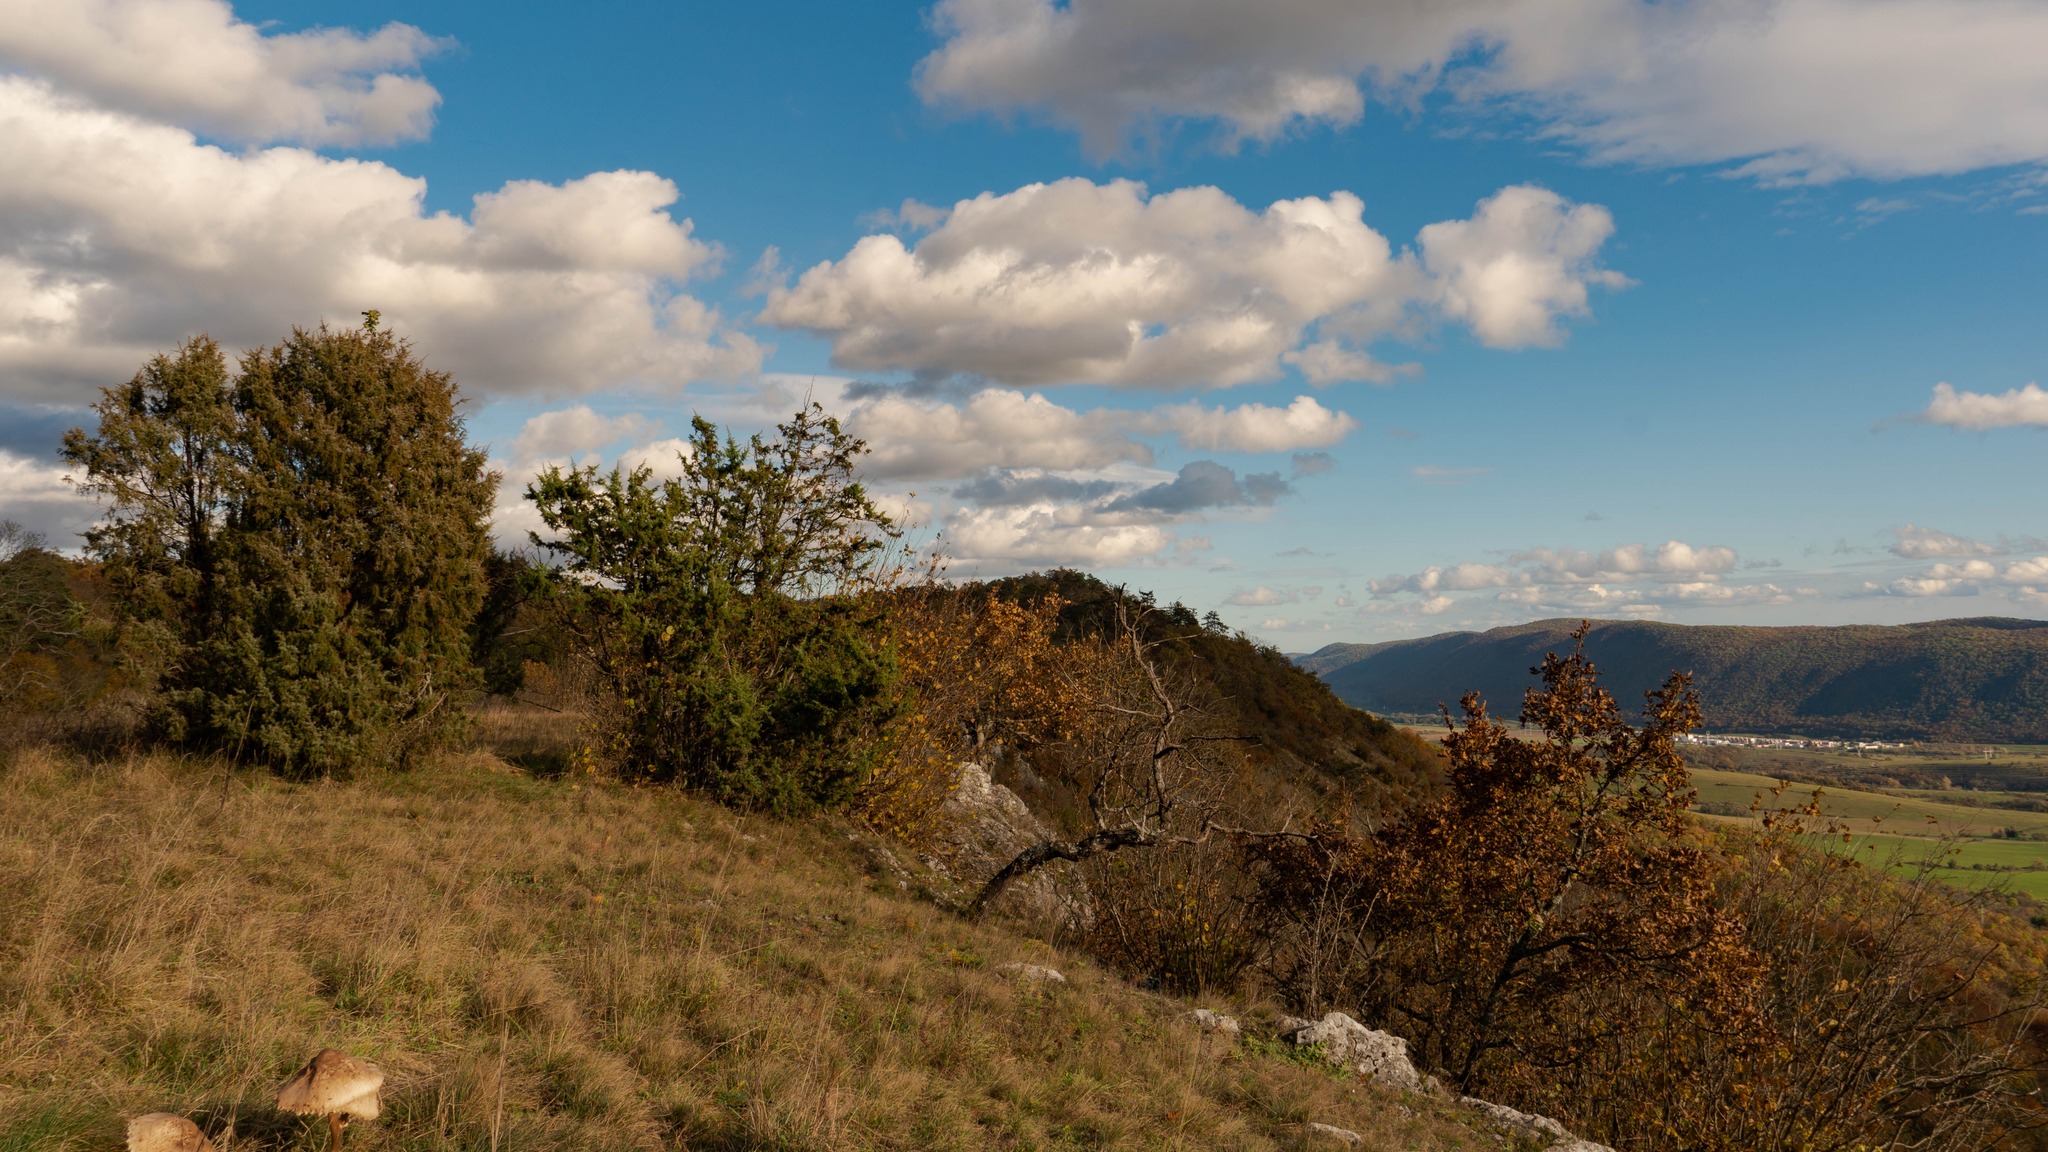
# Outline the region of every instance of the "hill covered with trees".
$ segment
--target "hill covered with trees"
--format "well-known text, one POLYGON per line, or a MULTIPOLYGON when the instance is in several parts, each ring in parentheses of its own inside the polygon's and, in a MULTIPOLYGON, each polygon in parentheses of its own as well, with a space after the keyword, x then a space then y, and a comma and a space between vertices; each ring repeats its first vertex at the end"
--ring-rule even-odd
MULTIPOLYGON (((1586 646, 1618 698, 1632 701, 1676 670, 1692 672, 1708 729, 1798 733, 1826 737, 2048 743, 2048 621, 1983 617, 1894 626, 1786 627, 1690 626, 1638 621, 1595 621, 1586 646)), ((1333 644, 1298 660, 1350 704, 1380 712, 1431 712, 1475 688, 1499 710, 1511 714, 1545 653, 1565 649, 1575 621, 1551 620, 1475 633, 1457 632, 1382 644, 1333 644)))

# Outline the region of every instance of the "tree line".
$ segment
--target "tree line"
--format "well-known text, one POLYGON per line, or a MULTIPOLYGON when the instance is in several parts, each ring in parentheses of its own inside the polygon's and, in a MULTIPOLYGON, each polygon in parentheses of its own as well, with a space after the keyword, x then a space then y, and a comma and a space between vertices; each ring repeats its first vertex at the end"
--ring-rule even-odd
POLYGON ((61 698, 64 652, 89 651, 137 711, 142 738, 307 778, 413 766, 464 737, 476 699, 545 676, 582 731, 577 768, 637 783, 676 785, 789 818, 834 809, 915 848, 935 840, 962 760, 1006 772, 1054 829, 959 899, 972 916, 1019 876, 1060 866, 1091 908, 1075 939, 1120 972, 1175 991, 1264 991, 1304 1015, 1337 1008, 1408 1039, 1419 1061, 1453 1088, 1564 1118, 1576 1130, 1628 1149, 2020 1148, 2036 1125, 2043 939, 1986 895, 1961 895, 1921 874, 1894 881, 1834 850, 1817 811, 1752 832, 1700 825, 1677 738, 1700 721, 1692 683, 1672 676, 1632 719, 1605 689, 1583 642, 1545 657, 1511 732, 1472 694, 1435 747, 1339 704, 1321 684, 1219 621, 1066 571, 983 584, 952 582, 902 547, 903 530, 859 480, 864 445, 815 405, 745 440, 698 418, 673 471, 549 467, 524 487, 546 527, 523 556, 494 550, 488 526, 498 480, 467 436, 458 388, 370 315, 361 327, 303 330, 230 363, 211 339, 192 339, 101 396, 97 427, 67 434, 64 453, 105 511, 73 568, 15 530, 0 537, 0 693, 61 698))

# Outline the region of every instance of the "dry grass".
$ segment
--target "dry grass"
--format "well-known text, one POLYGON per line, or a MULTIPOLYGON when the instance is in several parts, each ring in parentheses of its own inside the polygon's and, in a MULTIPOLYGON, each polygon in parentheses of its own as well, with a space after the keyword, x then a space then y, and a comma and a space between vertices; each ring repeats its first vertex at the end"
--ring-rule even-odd
POLYGON ((1176 1021, 1189 1005, 1146 994, 1000 925, 966 925, 870 874, 843 824, 752 821, 672 792, 535 777, 488 753, 468 753, 412 775, 297 786, 200 762, 145 756, 95 766, 34 748, 0 766, 0 1151, 118 1148, 122 1117, 159 1109, 189 1114, 228 1148, 322 1148, 325 1126, 276 1115, 268 1095, 311 1051, 328 1044, 380 1062, 390 1076, 386 1115, 351 1132, 351 1149, 1284 1148, 1302 1146, 1309 1119, 1359 1130, 1373 1149, 1497 1148, 1425 1102, 1408 1102, 1249 1045, 1236 1052, 1176 1021), (1004 980, 996 966, 1019 959, 1055 965, 1073 982, 1046 992, 1004 980))

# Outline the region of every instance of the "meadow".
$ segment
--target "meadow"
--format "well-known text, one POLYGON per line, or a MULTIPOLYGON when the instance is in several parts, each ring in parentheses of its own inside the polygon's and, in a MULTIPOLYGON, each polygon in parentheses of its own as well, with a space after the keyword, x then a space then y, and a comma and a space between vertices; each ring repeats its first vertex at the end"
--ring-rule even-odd
MULTIPOLYGON (((269 1096, 312 1051, 329 1044, 379 1063, 389 1076, 384 1116, 350 1129, 347 1147, 360 1150, 637 1149, 1283 1149, 1309 1146, 1312 1119, 1357 1131, 1370 1149, 1497 1149, 1445 1103, 1400 1099, 1249 1038, 1241 1044, 1182 1022, 1194 1002, 1152 994, 1000 921, 970 923, 920 897, 914 864, 900 873, 883 846, 836 817, 789 823, 739 815, 668 788, 629 787, 551 768, 548 734, 570 727, 559 718, 499 715, 484 730, 500 747, 451 755, 410 773, 369 775, 352 782, 294 783, 202 759, 150 754, 95 761, 36 747, 0 760, 0 1152, 118 1149, 123 1117, 163 1109, 197 1118, 223 1150, 324 1148, 325 1125, 276 1113, 269 1096), (1019 983, 1002 969, 1021 961, 1064 971, 1066 985, 1019 983)), ((1205 1004, 1256 1020, 1273 1008, 1209 999, 1205 1004)))
POLYGON ((1917 747, 1882 753, 1716 747, 1702 750, 1731 769, 1694 765, 1693 779, 1700 796, 1694 809, 1708 819, 1746 824, 1771 812, 1794 812, 1810 804, 1818 807, 1820 825, 1843 833, 1842 850, 1873 864, 1905 868, 1930 864, 1941 879, 1971 889, 1997 883, 2034 900, 2048 901, 2048 775, 2048 746, 2007 746, 1995 748, 1933 751, 1917 747))

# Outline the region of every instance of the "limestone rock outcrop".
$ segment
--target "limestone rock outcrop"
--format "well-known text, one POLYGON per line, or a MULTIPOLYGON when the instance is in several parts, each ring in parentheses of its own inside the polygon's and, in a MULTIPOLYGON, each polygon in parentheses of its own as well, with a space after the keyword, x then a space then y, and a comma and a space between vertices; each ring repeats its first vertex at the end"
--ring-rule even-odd
MULTIPOLYGON (((939 832, 925 864, 962 885, 970 895, 1026 848, 1050 838, 1051 833, 1012 790, 994 781, 985 766, 969 762, 959 766, 956 786, 942 806, 939 832)), ((1003 912, 1054 925, 1085 924, 1088 918, 1085 897, 1075 884, 1065 882, 1069 867, 1055 862, 1011 883, 993 906, 1003 912)))
POLYGON ((1317 1021, 1305 1022, 1290 1018, 1284 1022, 1302 1025, 1283 1032, 1282 1040, 1297 1046, 1316 1046, 1325 1060, 1336 1066, 1355 1070, 1381 1086, 1400 1091, 1423 1091, 1425 1081, 1410 1059, 1405 1040, 1389 1033, 1369 1029, 1344 1013, 1332 1011, 1317 1021))

